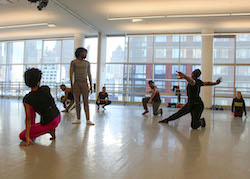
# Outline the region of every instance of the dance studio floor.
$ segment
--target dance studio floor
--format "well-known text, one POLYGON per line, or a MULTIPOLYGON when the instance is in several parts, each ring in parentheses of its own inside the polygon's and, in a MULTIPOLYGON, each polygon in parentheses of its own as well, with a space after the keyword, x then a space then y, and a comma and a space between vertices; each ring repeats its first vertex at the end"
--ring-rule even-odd
MULTIPOLYGON (((141 106, 132 106, 114 105, 108 106, 106 111, 97 112, 94 104, 90 105, 91 120, 97 125, 93 126, 86 126, 84 122, 79 125, 74 125, 70 123, 76 118, 75 110, 68 114, 62 113, 62 120, 56 132, 58 139, 54 142, 49 141, 49 135, 45 135, 37 139, 35 146, 25 147, 19 147, 20 141, 18 137, 19 133, 25 128, 24 118, 25 118, 23 106, 21 100, 14 100, 0 99, 0 179, 7 179, 118 179, 122 178, 131 179, 237 179, 250 179, 250 122, 238 119, 233 119, 229 110, 221 111, 215 111, 205 110, 203 114, 207 122, 207 128, 199 130, 190 130, 190 116, 188 115, 168 125, 157 124, 162 117, 154 117, 151 115, 141 116, 143 111, 141 106)), ((177 110, 164 107, 164 116, 168 116, 177 110)), ((62 111, 62 105, 58 104, 59 107, 62 111)))

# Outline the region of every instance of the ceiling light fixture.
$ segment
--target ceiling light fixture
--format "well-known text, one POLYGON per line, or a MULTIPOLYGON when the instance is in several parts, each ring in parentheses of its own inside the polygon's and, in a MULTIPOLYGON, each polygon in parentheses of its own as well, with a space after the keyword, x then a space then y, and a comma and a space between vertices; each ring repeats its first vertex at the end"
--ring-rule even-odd
POLYGON ((35 23, 33 24, 26 24, 12 25, 4 26, 0 26, 0 29, 7 29, 20 28, 35 27, 43 26, 52 27, 56 27, 56 25, 55 24, 43 23, 35 23))
POLYGON ((142 19, 154 19, 171 18, 194 18, 211 17, 222 17, 239 16, 250 16, 250 11, 248 14, 248 12, 246 13, 228 13, 206 14, 180 14, 172 15, 156 16, 146 16, 130 17, 111 17, 107 19, 110 21, 125 20, 142 19))
POLYGON ((144 20, 142 19, 132 19, 133 24, 134 23, 141 22, 144 20))
POLYGON ((156 19, 165 18, 165 16, 136 16, 138 17, 134 16, 136 17, 114 17, 108 18, 109 21, 122 20, 126 20, 141 19, 156 19))

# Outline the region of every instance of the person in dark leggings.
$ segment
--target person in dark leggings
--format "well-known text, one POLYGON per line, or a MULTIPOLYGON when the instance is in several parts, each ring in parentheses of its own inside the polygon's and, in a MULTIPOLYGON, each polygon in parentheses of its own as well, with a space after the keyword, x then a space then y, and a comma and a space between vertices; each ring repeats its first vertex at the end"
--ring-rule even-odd
POLYGON ((245 102, 241 94, 241 92, 237 92, 237 97, 233 99, 232 106, 232 115, 234 115, 236 117, 242 117, 243 113, 244 112, 245 112, 245 116, 247 116, 246 108, 245 106, 245 102))
POLYGON ((55 135, 55 129, 61 121, 61 117, 60 113, 50 92, 50 88, 47 86, 40 86, 41 79, 42 73, 39 69, 33 68, 27 70, 24 75, 26 85, 31 88, 31 91, 24 97, 23 102, 25 108, 26 118, 26 130, 22 131, 19 136, 22 141, 21 145, 25 145, 27 146, 34 143, 34 140, 38 137, 47 133, 51 134, 51 140, 55 140, 56 136, 55 135), (40 123, 35 123, 36 113, 37 113, 41 116, 40 123))
POLYGON ((102 107, 105 111, 106 110, 105 107, 106 106, 111 104, 111 101, 109 100, 108 93, 106 91, 106 87, 103 87, 102 90, 103 91, 99 93, 96 103, 98 107, 98 111, 99 110, 99 106, 102 105, 104 106, 102 107))
POLYGON ((177 72, 179 76, 179 79, 186 79, 188 82, 187 90, 188 102, 185 106, 176 113, 165 119, 161 121, 158 122, 161 123, 167 123, 171 121, 175 120, 189 113, 191 113, 192 119, 191 124, 192 129, 196 129, 200 127, 205 127, 206 123, 204 118, 201 119, 201 115, 203 111, 204 107, 203 101, 202 100, 199 95, 200 93, 200 87, 203 86, 212 86, 220 84, 221 80, 221 78, 218 79, 215 83, 213 82, 204 82, 199 79, 201 72, 198 68, 192 72, 192 76, 190 77, 189 77, 184 74, 180 72, 177 72))

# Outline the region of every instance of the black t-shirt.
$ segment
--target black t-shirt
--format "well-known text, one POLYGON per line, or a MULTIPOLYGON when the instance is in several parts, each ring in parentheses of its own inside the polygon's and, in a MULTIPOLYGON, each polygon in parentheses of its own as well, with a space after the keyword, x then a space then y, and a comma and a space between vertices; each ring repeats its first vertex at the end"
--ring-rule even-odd
POLYGON ((70 91, 68 94, 68 99, 73 100, 74 100, 74 96, 72 92, 70 91))
POLYGON ((39 122, 43 125, 45 125, 49 123, 59 115, 60 113, 55 103, 53 98, 50 93, 50 88, 47 86, 40 86, 37 91, 32 91, 25 96, 23 100, 23 102, 29 104, 41 117, 41 121, 39 122))
POLYGON ((107 95, 106 91, 104 95, 101 91, 99 94, 99 98, 104 100, 104 98, 105 100, 107 96, 108 98, 108 93, 107 95))
POLYGON ((187 86, 187 90, 188 102, 200 102, 201 100, 200 95, 199 97, 200 91, 200 87, 203 86, 203 81, 199 80, 201 79, 196 79, 195 82, 196 82, 194 86, 191 86, 189 83, 187 86))

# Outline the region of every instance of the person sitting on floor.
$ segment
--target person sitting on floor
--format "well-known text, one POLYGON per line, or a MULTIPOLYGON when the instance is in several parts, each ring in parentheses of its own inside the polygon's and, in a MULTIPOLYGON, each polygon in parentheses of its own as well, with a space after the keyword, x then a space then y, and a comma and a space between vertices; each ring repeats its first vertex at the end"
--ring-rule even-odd
POLYGON ((241 94, 241 92, 237 92, 237 97, 233 99, 232 106, 232 115, 234 115, 236 117, 242 117, 243 113, 244 112, 245 112, 245 116, 247 116, 246 108, 245 106, 245 102, 241 94))
POLYGON ((102 107, 105 111, 106 110, 105 107, 106 106, 111 104, 111 101, 109 101, 108 93, 106 91, 106 87, 103 87, 102 90, 103 91, 99 93, 96 103, 98 107, 98 111, 99 110, 99 106, 102 105, 104 106, 102 107))
POLYGON ((63 103, 65 110, 61 111, 64 112, 69 112, 73 109, 74 109, 76 104, 74 98, 74 96, 71 90, 71 88, 67 88, 66 85, 63 84, 60 86, 61 90, 65 92, 65 96, 62 96, 61 98, 61 102, 63 103))
POLYGON ((51 140, 55 140, 55 129, 61 121, 61 115, 50 92, 50 88, 47 86, 40 86, 41 81, 42 73, 39 69, 33 68, 27 70, 24 74, 25 84, 32 89, 24 98, 23 100, 26 116, 26 130, 22 131, 19 136, 22 141, 21 145, 27 145, 34 144, 34 140, 38 137, 47 133, 51 134, 51 140), (40 123, 35 123, 36 113, 37 113, 41 116, 40 123))

